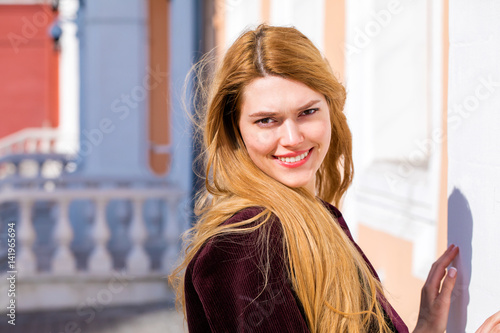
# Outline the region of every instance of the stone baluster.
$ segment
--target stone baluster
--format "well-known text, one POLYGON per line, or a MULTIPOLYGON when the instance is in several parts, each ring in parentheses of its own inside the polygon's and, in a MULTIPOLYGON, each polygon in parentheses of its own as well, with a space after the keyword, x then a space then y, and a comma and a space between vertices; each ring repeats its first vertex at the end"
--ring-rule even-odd
POLYGON ((59 201, 59 212, 56 223, 53 236, 57 246, 52 262, 52 271, 56 274, 60 273, 65 274, 70 274, 76 272, 76 260, 70 248, 71 241, 73 240, 74 234, 69 218, 69 200, 65 198, 59 201))
POLYGON ((9 177, 14 177, 19 176, 18 173, 19 169, 17 163, 10 162, 12 163, 7 163, 5 164, 6 170, 6 176, 9 177))
POLYGON ((27 138, 22 144, 22 152, 25 153, 36 153, 37 151, 37 140, 33 138, 27 138))
POLYGON ((17 154, 24 152, 24 141, 17 141, 19 142, 14 142, 12 145, 12 153, 17 154))
POLYGON ((33 202, 28 200, 22 200, 19 205, 20 213, 20 218, 19 220, 20 224, 17 229, 17 239, 20 245, 17 266, 18 273, 21 275, 31 275, 35 273, 37 264, 35 255, 32 248, 36 239, 36 235, 32 220, 32 214, 33 202))
POLYGON ((94 248, 88 260, 88 268, 90 272, 97 273, 107 273, 112 271, 112 258, 106 246, 110 236, 110 231, 106 219, 106 214, 107 200, 103 198, 97 198, 95 202, 96 206, 94 224, 92 230, 92 238, 94 242, 94 248))
POLYGON ((143 216, 143 199, 139 198, 135 198, 133 201, 133 215, 129 231, 129 235, 133 245, 126 262, 128 272, 134 274, 144 274, 149 272, 151 267, 151 261, 144 248, 144 244, 147 239, 148 234, 143 216))
POLYGON ((179 254, 179 237, 181 232, 178 219, 177 212, 178 198, 169 198, 167 201, 168 212, 167 213, 167 217, 164 221, 163 229, 164 233, 164 238, 166 241, 166 249, 163 255, 162 260, 162 269, 166 272, 170 273, 174 266, 179 254))
POLYGON ((46 136, 42 136, 39 140, 39 145, 40 152, 46 154, 51 152, 51 141, 50 137, 46 136))

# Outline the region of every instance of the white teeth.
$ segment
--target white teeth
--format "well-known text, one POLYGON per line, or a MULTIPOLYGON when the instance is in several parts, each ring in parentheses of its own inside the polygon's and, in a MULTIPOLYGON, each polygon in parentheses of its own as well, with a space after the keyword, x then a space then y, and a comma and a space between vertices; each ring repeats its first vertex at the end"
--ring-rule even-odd
POLYGON ((303 159, 308 155, 309 151, 306 152, 298 156, 292 157, 277 157, 280 161, 288 163, 294 163, 299 161, 303 159))

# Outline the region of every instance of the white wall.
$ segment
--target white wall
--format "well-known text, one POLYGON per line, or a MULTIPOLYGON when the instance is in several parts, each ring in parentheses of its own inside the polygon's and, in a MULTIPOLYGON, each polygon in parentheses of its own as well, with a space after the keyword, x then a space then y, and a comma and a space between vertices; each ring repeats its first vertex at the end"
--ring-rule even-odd
POLYGON ((260 16, 261 12, 260 1, 229 0, 224 2, 224 7, 218 9, 224 11, 225 21, 225 49, 229 48, 239 35, 246 30, 255 28, 262 21, 260 16))
POLYGON ((324 0, 310 0, 306 1, 302 0, 271 0, 271 25, 288 26, 294 26, 310 39, 322 52, 324 48, 323 42, 324 40, 324 9, 325 7, 324 0))
POLYGON ((406 0, 371 0, 367 1, 349 0, 346 4, 346 86, 347 90, 346 113, 353 136, 353 157, 356 171, 353 186, 349 189, 343 211, 356 238, 359 224, 413 243, 412 275, 424 281, 436 254, 441 161, 441 142, 432 135, 442 129, 442 77, 442 1, 429 2, 406 0))
POLYGON ((459 276, 455 290, 448 327, 448 332, 474 332, 487 317, 500 309, 500 218, 500 64, 500 2, 485 0, 468 1, 464 0, 450 1, 450 57, 448 126, 449 144, 449 160, 448 201, 449 213, 448 226, 449 242, 460 246, 460 254, 457 263, 459 276))
MULTIPOLYGON (((294 26, 311 39, 316 46, 323 51, 324 29, 324 0, 270 0, 270 20, 269 24, 280 26, 294 26)), ((261 1, 229 0, 224 2, 223 8, 225 16, 225 48, 227 49, 245 29, 252 29, 262 22, 261 11, 261 1)))

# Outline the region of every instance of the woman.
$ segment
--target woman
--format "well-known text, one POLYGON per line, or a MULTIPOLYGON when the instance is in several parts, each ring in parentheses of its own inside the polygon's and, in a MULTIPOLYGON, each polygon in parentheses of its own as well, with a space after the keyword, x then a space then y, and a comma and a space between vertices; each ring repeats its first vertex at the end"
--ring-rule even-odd
MULTIPOLYGON (((185 260, 170 277, 186 310, 189 332, 408 332, 408 328, 387 301, 375 271, 352 238, 340 212, 328 202, 338 204, 351 182, 353 174, 350 132, 343 111, 346 93, 319 52, 310 41, 296 29, 261 25, 256 30, 247 32, 240 36, 227 52, 211 83, 203 118, 203 139, 206 173, 205 188, 198 199, 196 211, 200 219, 188 235, 185 260)), ((450 297, 456 277, 456 269, 445 270, 458 252, 458 248, 451 246, 433 267, 423 291, 421 309, 416 332, 443 332, 446 326, 450 297), (441 290, 439 285, 446 273, 441 290)))

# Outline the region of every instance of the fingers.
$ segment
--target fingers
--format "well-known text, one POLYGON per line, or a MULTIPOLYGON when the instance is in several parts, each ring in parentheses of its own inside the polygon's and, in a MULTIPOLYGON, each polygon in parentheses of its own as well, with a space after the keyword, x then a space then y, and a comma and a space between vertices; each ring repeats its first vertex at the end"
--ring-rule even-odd
POLYGON ((500 332, 500 311, 499 311, 487 319, 476 332, 477 333, 487 333, 500 332))
POLYGON ((457 246, 451 245, 445 252, 432 266, 425 284, 422 290, 419 318, 416 326, 423 332, 443 332, 446 328, 451 300, 451 295, 457 279, 457 269, 451 266, 446 274, 446 268, 453 260, 457 255, 459 250, 457 246))
POLYGON ((448 248, 441 256, 432 266, 428 276, 427 283, 432 292, 436 294, 439 292, 439 288, 442 280, 445 275, 446 271, 446 267, 454 260, 457 255, 459 251, 458 247, 452 244, 448 248))
POLYGON ((454 267, 449 267, 447 275, 444 281, 441 289, 441 293, 438 296, 443 303, 448 304, 450 303, 452 292, 455 285, 457 274, 457 269, 454 267))

